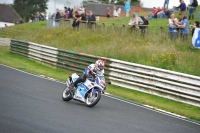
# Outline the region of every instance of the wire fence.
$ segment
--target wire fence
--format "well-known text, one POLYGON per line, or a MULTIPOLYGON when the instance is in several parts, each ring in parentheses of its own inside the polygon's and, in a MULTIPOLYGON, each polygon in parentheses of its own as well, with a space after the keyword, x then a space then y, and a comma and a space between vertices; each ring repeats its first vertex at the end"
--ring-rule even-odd
POLYGON ((87 31, 91 31, 95 33, 101 32, 108 33, 117 33, 123 36, 127 34, 135 35, 136 33, 137 35, 140 34, 141 36, 148 37, 146 36, 152 37, 156 36, 157 37, 163 38, 164 37, 169 37, 171 41, 172 40, 176 40, 176 38, 185 39, 189 38, 188 37, 188 35, 183 36, 182 34, 181 36, 181 31, 180 27, 176 32, 168 32, 168 26, 164 26, 144 25, 139 25, 135 27, 128 26, 128 25, 113 23, 107 23, 91 22, 89 23, 85 21, 80 21, 78 26, 74 27, 72 26, 73 22, 73 20, 71 19, 66 19, 54 20, 52 19, 47 21, 47 27, 50 28, 55 27, 72 28, 77 31, 85 30, 87 31))
MULTIPOLYGON (((181 39, 183 38, 181 34, 181 29, 177 30, 177 32, 168 32, 168 26, 164 26, 144 25, 138 25, 138 27, 131 27, 127 25, 115 23, 109 23, 91 22, 89 23, 85 21, 80 21, 78 26, 74 27, 72 27, 73 21, 72 19, 61 19, 59 20, 51 19, 46 21, 48 29, 49 28, 58 28, 56 27, 71 29, 78 31, 84 30, 89 32, 98 33, 103 33, 108 34, 113 33, 121 35, 122 37, 128 35, 128 34, 133 36, 136 35, 140 35, 144 37, 154 38, 154 37, 162 39, 164 38, 168 38, 171 40, 176 40, 177 38, 181 39)), ((19 29, 6 28, 2 28, 1 30, 0 28, 0 33, 1 37, 8 35, 13 38, 17 38, 16 37, 21 34, 19 33, 26 32, 19 29)), ((186 39, 189 37, 187 36, 183 37, 186 39)))

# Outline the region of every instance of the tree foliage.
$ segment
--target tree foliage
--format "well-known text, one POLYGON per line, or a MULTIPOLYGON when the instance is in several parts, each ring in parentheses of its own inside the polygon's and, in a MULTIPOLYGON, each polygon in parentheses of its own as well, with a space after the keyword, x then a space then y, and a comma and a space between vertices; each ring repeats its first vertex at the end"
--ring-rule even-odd
POLYGON ((45 11, 47 8, 48 10, 47 5, 48 0, 14 0, 14 2, 13 7, 16 11, 21 17, 23 20, 27 21, 31 14, 35 14, 35 12, 45 12, 45 11))

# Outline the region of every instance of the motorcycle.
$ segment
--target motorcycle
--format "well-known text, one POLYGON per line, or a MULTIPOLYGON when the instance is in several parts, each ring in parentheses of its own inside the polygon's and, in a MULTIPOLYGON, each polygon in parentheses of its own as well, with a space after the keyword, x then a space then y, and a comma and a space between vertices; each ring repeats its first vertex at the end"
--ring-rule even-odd
MULTIPOLYGON (((87 107, 92 107, 96 105, 99 101, 101 97, 101 93, 103 93, 106 88, 106 85, 104 76, 98 75, 95 76, 95 79, 94 77, 88 78, 85 79, 87 80, 83 83, 79 83, 77 87, 73 93, 73 96, 70 95, 70 93, 69 86, 79 78, 79 74, 78 76, 75 72, 71 77, 70 76, 66 82, 66 86, 62 94, 62 99, 65 101, 70 101, 72 99, 85 103, 87 107)), ((109 81, 108 84, 111 84, 109 81)))

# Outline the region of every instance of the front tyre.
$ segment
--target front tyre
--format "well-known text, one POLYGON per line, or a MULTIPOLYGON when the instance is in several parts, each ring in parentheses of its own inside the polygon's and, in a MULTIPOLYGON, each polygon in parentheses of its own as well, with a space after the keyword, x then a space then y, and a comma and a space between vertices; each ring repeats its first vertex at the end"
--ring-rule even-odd
POLYGON ((71 98, 68 86, 66 86, 62 94, 62 99, 65 101, 69 101, 73 98, 71 98))
MULTIPOLYGON (((101 92, 100 91, 96 91, 92 96, 89 94, 87 95, 85 104, 86 104, 87 107, 92 107, 96 105, 99 101, 101 97, 101 92)), ((92 93, 91 91, 90 93, 92 93)))

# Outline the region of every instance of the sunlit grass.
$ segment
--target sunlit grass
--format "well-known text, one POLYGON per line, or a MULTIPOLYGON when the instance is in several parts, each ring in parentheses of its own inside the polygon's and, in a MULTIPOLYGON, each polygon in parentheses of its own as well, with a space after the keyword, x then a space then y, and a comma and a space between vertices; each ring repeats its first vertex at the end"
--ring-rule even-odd
MULTIPOLYGON (((77 31, 70 26, 66 27, 66 25, 59 28, 47 28, 46 22, 30 23, 9 27, 11 29, 18 30, 21 32, 14 32, 13 36, 3 35, 6 37, 10 37, 15 39, 47 45, 58 48, 68 50, 95 55, 117 59, 136 63, 166 69, 189 74, 200 76, 200 69, 198 69, 200 65, 200 51, 192 46, 191 41, 191 37, 189 34, 189 39, 185 41, 178 39, 174 42, 170 41, 168 35, 168 29, 167 25, 168 23, 168 19, 157 19, 149 20, 149 25, 148 32, 143 38, 140 34, 140 30, 135 33, 131 33, 128 30, 127 24, 130 18, 131 17, 123 17, 121 18, 100 18, 100 20, 97 24, 98 28, 96 32, 90 29, 77 31), (122 35, 121 28, 124 24, 127 31, 122 35), (101 30, 102 23, 105 23, 106 27, 104 31, 101 30), (115 31, 112 31, 112 26, 113 22, 115 26, 115 31), (163 27, 161 32, 160 27, 163 27)), ((147 16, 149 13, 142 13, 138 16, 147 16)), ((196 20, 192 20, 191 23, 196 20)), ((0 37, 2 35, 0 31, 0 37)))

